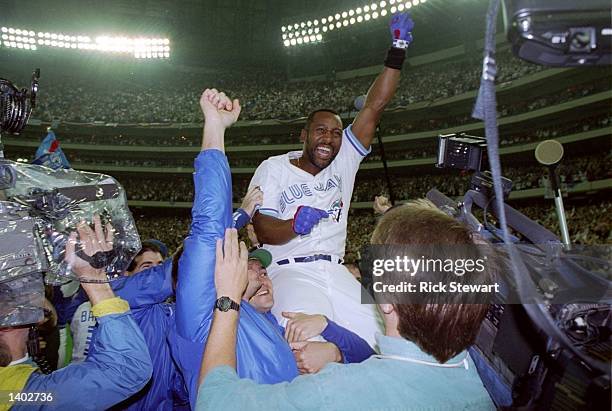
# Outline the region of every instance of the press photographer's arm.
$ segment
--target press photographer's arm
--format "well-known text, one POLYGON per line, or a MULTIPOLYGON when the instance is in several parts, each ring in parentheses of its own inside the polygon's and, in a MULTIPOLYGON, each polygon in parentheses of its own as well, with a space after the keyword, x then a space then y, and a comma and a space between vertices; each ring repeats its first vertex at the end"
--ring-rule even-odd
POLYGON ((32 399, 38 399, 38 404, 45 403, 51 404, 59 409, 81 409, 85 403, 94 409, 107 409, 140 390, 150 378, 152 370, 151 360, 141 332, 132 319, 127 302, 116 297, 107 281, 105 270, 93 268, 85 259, 112 246, 112 229, 109 224, 105 235, 99 216, 95 216, 93 229, 83 222, 78 225, 76 233, 72 233, 66 246, 66 259, 72 270, 79 278, 89 281, 81 283, 92 303, 92 310, 98 321, 96 337, 92 343, 92 350, 86 362, 71 365, 47 375, 42 374, 33 364, 28 355, 27 348, 29 324, 0 329, 0 357, 3 361, 0 367, 0 391, 14 394, 0 401, 0 410, 8 406, 17 409, 20 405, 31 406, 32 399), (38 394, 34 396, 14 395, 18 393, 38 394), (79 240, 81 251, 75 251, 79 240))

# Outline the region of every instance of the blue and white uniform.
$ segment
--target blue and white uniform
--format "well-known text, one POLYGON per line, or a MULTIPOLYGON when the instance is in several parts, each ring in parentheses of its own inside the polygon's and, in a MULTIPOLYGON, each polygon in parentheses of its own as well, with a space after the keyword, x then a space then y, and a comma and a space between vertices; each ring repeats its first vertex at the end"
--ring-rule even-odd
POLYGON ((331 216, 320 221, 308 235, 301 235, 282 245, 263 245, 272 254, 274 263, 267 269, 275 289, 275 302, 272 312, 283 325, 287 320, 281 316, 283 311, 302 312, 309 314, 322 314, 365 339, 372 347, 376 345, 375 334, 382 331, 382 323, 374 305, 361 304, 361 285, 341 263, 344 256, 347 231, 347 222, 356 174, 362 160, 369 152, 354 135, 349 125, 343 132, 342 143, 338 154, 328 167, 313 175, 291 164, 290 160, 301 157, 301 150, 269 158, 258 167, 248 187, 259 186, 264 194, 263 204, 259 212, 284 220, 292 219, 299 206, 309 206, 327 211, 331 216))

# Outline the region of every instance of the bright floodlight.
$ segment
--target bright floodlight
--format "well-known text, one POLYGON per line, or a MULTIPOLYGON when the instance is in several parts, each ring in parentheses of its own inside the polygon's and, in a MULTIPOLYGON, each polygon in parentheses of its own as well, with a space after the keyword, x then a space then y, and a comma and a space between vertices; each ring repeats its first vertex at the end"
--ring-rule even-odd
POLYGON ((290 42, 289 46, 306 43, 310 44, 322 41, 322 36, 314 36, 316 40, 312 41, 312 36, 316 34, 320 34, 318 30, 301 30, 307 27, 311 27, 316 28, 320 21, 322 26, 320 31, 326 33, 335 29, 341 29, 350 25, 365 22, 409 9, 415 6, 426 3, 426 0, 414 0, 410 1, 396 0, 375 0, 371 3, 362 5, 353 9, 341 10, 327 16, 322 16, 318 19, 306 20, 299 23, 294 23, 281 26, 281 33, 287 32, 288 36, 281 36, 284 45, 286 39, 294 37, 303 39, 295 44, 290 42), (309 39, 308 41, 304 40, 306 35, 309 39))
POLYGON ((83 35, 73 35, 62 33, 36 32, 32 30, 3 27, 0 31, 11 36, 2 44, 6 47, 37 51, 38 46, 76 50, 90 50, 131 55, 137 58, 149 58, 164 59, 170 57, 170 41, 166 38, 129 37, 121 36, 97 36, 93 42, 89 36, 83 35))

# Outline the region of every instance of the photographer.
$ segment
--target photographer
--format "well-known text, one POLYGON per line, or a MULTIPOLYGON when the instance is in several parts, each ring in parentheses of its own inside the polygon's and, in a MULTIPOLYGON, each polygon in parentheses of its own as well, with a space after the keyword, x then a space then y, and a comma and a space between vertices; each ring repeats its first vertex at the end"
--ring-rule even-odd
POLYGON ((140 390, 150 378, 152 371, 150 356, 141 332, 133 320, 127 302, 115 296, 107 280, 104 270, 94 268, 80 256, 81 251, 76 252, 77 234, 84 254, 89 257, 106 249, 112 242, 112 228, 107 224, 105 235, 98 215, 94 219, 95 231, 83 222, 78 225, 76 233, 72 233, 66 245, 66 259, 72 270, 80 279, 99 280, 99 283, 83 282, 82 286, 91 301, 94 314, 98 319, 97 338, 94 343, 95 348, 86 361, 56 371, 48 375, 41 374, 28 357, 28 337, 30 325, 26 324, 18 326, 0 329, 0 391, 10 393, 5 403, 0 403, 0 409, 32 407, 31 398, 23 396, 14 397, 19 393, 39 394, 38 404, 48 405, 61 409, 107 409, 140 390))

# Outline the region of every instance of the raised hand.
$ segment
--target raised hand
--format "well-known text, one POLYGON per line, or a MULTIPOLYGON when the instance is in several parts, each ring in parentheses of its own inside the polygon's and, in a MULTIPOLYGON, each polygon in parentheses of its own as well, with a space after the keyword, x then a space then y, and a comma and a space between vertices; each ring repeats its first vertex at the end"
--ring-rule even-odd
POLYGON ((94 215, 94 231, 85 221, 78 224, 76 232, 71 233, 65 247, 65 260, 69 266, 70 270, 75 273, 82 282, 82 287, 86 292, 92 304, 95 305, 103 300, 114 297, 114 294, 108 283, 108 279, 104 269, 93 267, 90 262, 96 260, 94 256, 98 253, 104 253, 112 250, 114 231, 110 223, 106 224, 106 233, 104 232, 99 215, 94 215), (77 251, 77 238, 81 249, 77 251))
POLYGON ((241 208, 247 212, 252 219, 254 213, 263 203, 263 193, 258 185, 250 188, 245 196, 242 201, 241 208))
POLYGON ((414 27, 414 23, 409 12, 403 12, 401 13, 397 13, 392 16, 389 26, 393 42, 393 46, 399 48, 407 48, 413 40, 412 31, 414 27))
POLYGON ((104 232, 99 215, 94 215, 94 230, 84 221, 79 223, 76 232, 71 233, 65 249, 65 260, 69 265, 71 271, 75 273, 80 280, 100 282, 107 280, 106 274, 104 268, 94 267, 90 264, 91 257, 98 253, 103 253, 113 249, 113 241, 114 231, 110 223, 106 223, 106 233, 104 232), (77 236, 81 249, 77 252, 77 236))
POLYGON ((225 93, 219 91, 213 88, 214 89, 206 89, 203 93, 200 99, 200 106, 204 115, 206 123, 213 123, 224 128, 224 129, 229 127, 237 121, 241 110, 241 107, 238 99, 231 100, 225 93))

